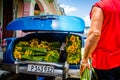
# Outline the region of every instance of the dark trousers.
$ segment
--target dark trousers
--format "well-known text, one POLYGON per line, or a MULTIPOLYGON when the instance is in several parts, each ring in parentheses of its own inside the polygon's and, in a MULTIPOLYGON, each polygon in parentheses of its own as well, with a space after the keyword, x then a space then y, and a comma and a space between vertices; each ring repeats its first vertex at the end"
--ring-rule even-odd
POLYGON ((108 70, 104 70, 94 69, 97 74, 98 80, 120 80, 120 67, 119 67, 112 69, 108 70))

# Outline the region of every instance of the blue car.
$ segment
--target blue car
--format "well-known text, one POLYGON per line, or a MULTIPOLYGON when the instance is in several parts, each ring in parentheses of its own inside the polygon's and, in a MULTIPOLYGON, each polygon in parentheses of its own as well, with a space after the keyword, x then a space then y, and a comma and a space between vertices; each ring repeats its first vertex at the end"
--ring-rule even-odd
POLYGON ((34 75, 43 76, 53 76, 62 80, 65 78, 65 79, 70 78, 79 78, 79 64, 81 59, 82 49, 84 46, 84 37, 82 37, 83 32, 84 34, 84 29, 85 25, 84 20, 78 17, 73 16, 69 16, 61 15, 63 16, 57 15, 41 15, 37 16, 30 16, 18 18, 12 21, 6 26, 6 30, 13 30, 11 31, 21 30, 24 32, 32 32, 22 37, 5 38, 4 40, 6 44, 5 45, 5 50, 3 55, 3 59, 1 63, 1 69, 18 73, 30 74, 34 75))

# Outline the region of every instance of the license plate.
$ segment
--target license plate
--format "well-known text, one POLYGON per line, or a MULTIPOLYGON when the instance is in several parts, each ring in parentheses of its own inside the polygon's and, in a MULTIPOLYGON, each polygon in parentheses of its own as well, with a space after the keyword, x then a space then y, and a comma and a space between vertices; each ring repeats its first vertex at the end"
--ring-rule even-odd
POLYGON ((45 73, 52 74, 54 73, 54 66, 42 65, 34 65, 30 64, 29 63, 28 68, 27 70, 33 72, 45 73))

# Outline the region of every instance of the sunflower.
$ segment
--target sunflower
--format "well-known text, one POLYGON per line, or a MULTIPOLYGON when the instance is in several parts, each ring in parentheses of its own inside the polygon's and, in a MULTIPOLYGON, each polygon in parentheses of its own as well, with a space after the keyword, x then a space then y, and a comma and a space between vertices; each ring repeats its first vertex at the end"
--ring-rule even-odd
POLYGON ((81 56, 80 58, 81 50, 81 41, 79 37, 80 36, 74 35, 68 35, 66 38, 66 45, 65 49, 67 53, 68 57, 67 55, 67 62, 71 64, 78 64, 80 61, 81 56))
POLYGON ((15 51, 14 54, 14 58, 19 59, 21 59, 21 53, 17 51, 15 51))
POLYGON ((75 42, 75 36, 73 34, 70 38, 70 40, 71 42, 75 42))

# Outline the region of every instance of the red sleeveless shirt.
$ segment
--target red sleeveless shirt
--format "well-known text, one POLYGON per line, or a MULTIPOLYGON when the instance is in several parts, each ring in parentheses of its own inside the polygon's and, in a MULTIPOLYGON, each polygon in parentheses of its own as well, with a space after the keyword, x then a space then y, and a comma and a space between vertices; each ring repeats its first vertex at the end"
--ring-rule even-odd
MULTIPOLYGON (((92 65, 94 68, 101 69, 109 69, 117 67, 120 67, 120 0, 102 0, 98 2, 93 5, 93 7, 96 6, 96 7, 100 7, 102 10, 104 15, 104 19, 102 28, 101 37, 95 50, 92 55, 92 65)), ((90 16, 92 15, 91 13, 90 16)))

